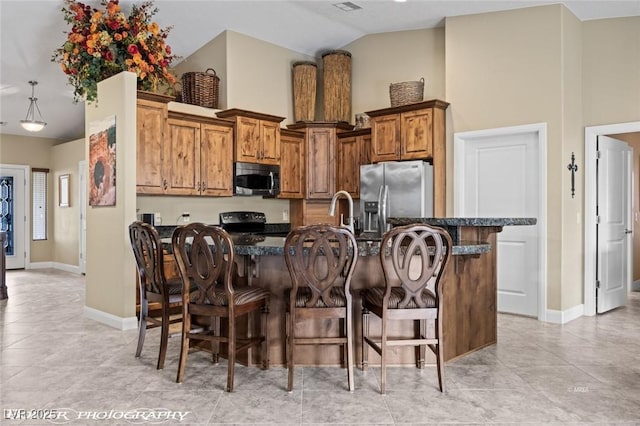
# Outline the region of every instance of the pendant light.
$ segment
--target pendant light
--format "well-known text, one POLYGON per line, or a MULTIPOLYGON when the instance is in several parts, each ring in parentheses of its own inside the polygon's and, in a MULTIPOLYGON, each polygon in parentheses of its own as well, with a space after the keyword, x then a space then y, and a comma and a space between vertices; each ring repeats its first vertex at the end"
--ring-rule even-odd
POLYGON ((34 91, 35 87, 38 83, 37 81, 29 81, 29 83, 32 87, 32 94, 29 99, 30 103, 25 119, 20 121, 21 126, 26 130, 32 132, 36 132, 41 131, 45 127, 47 123, 42 120, 42 115, 37 104, 37 99, 34 95, 34 91), (36 120, 35 113, 37 109, 37 111, 39 120, 36 120))

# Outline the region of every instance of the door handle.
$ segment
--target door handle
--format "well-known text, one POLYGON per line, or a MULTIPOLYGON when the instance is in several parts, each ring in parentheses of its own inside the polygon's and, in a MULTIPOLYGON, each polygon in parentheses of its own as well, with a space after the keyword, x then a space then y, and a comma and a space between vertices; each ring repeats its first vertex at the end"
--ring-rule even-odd
POLYGON ((632 234, 633 231, 629 229, 625 229, 625 234, 632 234))

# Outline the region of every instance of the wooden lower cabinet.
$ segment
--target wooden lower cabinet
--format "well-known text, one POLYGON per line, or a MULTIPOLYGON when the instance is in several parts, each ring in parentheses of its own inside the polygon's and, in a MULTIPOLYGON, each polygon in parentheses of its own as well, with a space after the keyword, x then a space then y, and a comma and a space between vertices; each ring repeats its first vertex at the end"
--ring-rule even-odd
POLYGON ((300 226, 323 223, 335 225, 339 225, 339 211, 337 211, 335 216, 329 216, 330 200, 310 200, 302 199, 300 200, 290 200, 290 218, 291 228, 293 229, 300 226))

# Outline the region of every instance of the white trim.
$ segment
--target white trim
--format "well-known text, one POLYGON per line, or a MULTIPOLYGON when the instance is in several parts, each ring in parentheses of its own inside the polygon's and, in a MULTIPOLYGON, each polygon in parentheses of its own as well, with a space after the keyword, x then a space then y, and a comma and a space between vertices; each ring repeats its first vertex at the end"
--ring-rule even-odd
POLYGON ((68 272, 72 273, 81 274, 79 266, 60 263, 58 262, 48 261, 46 262, 34 262, 30 264, 28 269, 46 269, 51 268, 68 272))
POLYGON ((458 216, 464 205, 463 195, 464 191, 464 169, 460 163, 464 160, 465 144, 468 140, 481 137, 528 133, 537 133, 538 137, 539 193, 537 222, 538 226, 538 257, 539 261, 538 272, 538 321, 548 321, 547 314, 547 219, 547 124, 543 122, 525 125, 456 133, 454 135, 454 216, 458 216))
POLYGON ((65 264, 57 262, 53 262, 53 268, 64 271, 77 274, 81 274, 80 267, 76 265, 73 265, 65 264))
POLYGON ((46 262, 36 262, 30 263, 29 267, 25 269, 41 269, 54 268, 54 262, 50 261, 46 262))
POLYGON ((584 315, 591 316, 596 314, 595 280, 596 256, 596 192, 597 188, 596 175, 596 158, 597 136, 602 135, 609 135, 634 132, 640 132, 640 121, 625 123, 585 127, 585 156, 584 173, 585 177, 584 216, 584 280, 583 293, 584 315))
POLYGON ((640 291, 640 280, 637 280, 633 282, 631 287, 631 291, 640 291))
POLYGON ((138 321, 136 317, 132 317, 124 318, 113 315, 87 306, 84 306, 84 316, 88 318, 104 324, 119 330, 127 330, 136 329, 138 326, 138 321))
POLYGON ((24 226, 24 251, 25 255, 24 262, 24 269, 30 269, 30 256, 31 234, 31 200, 32 196, 31 185, 31 167, 27 165, 21 165, 0 163, 0 168, 10 168, 23 170, 25 179, 24 186, 24 213, 25 217, 24 226))
POLYGON ((568 309, 563 311, 551 310, 547 310, 546 315, 546 321, 551 323, 560 324, 565 324, 571 321, 580 317, 584 314, 584 306, 585 305, 581 304, 568 309))

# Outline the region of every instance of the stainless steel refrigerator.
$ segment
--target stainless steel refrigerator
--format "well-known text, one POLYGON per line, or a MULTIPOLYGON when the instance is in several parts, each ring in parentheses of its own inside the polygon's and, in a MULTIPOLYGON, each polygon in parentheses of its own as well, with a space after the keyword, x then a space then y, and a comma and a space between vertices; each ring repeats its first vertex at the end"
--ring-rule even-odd
POLYGON ((387 217, 433 217, 433 166, 425 161, 396 161, 360 166, 360 210, 362 229, 365 233, 381 236, 388 228, 386 223, 387 217))

